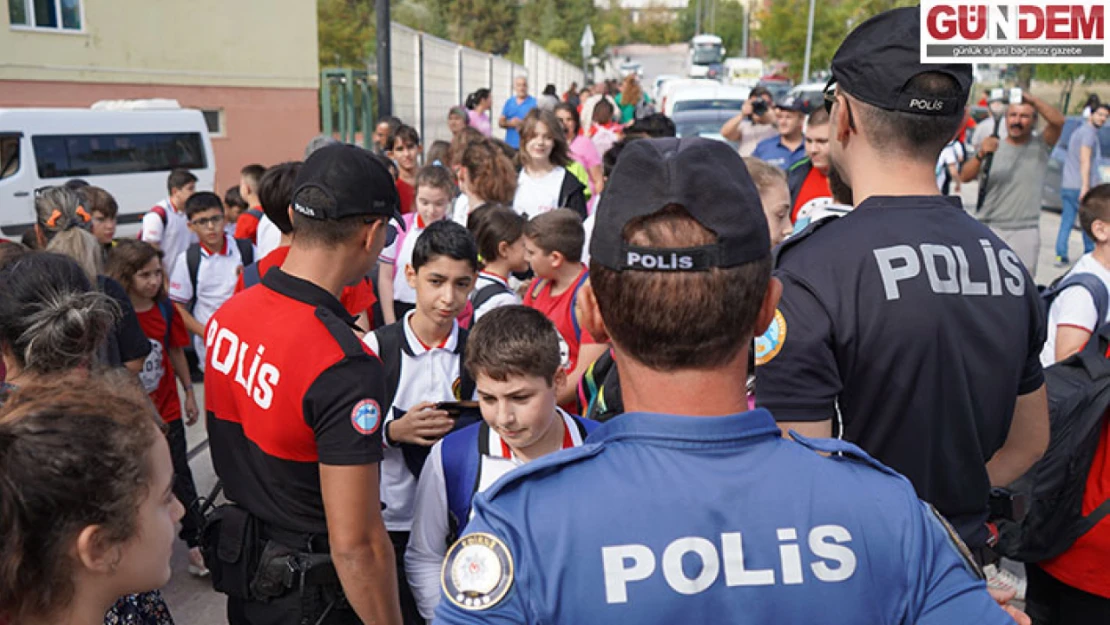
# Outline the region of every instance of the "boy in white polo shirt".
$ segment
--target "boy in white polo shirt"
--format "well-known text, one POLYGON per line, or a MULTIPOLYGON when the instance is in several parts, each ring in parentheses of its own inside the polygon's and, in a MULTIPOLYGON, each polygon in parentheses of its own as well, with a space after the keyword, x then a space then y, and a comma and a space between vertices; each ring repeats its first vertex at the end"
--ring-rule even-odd
POLYGON ((243 266, 252 263, 255 255, 251 241, 234 239, 224 231, 225 217, 224 208, 219 196, 211 192, 199 192, 192 195, 185 204, 188 227, 200 239, 179 254, 171 272, 169 294, 181 315, 188 331, 194 335, 193 342, 201 368, 205 360, 205 325, 214 312, 234 294, 239 274, 243 266))
MULTIPOLYGON (((1046 367, 1079 351, 1098 327, 1110 320, 1106 318, 1099 319, 1094 296, 1086 287, 1069 287, 1060 292, 1049 308, 1047 338, 1041 353, 1041 364, 1046 367)), ((1110 293, 1110 184, 1102 184, 1091 189, 1082 199, 1079 211, 1079 218, 1082 229, 1095 243, 1095 250, 1082 256, 1066 277, 1084 273, 1098 277, 1110 293)))
POLYGON ((566 372, 562 367, 558 331, 540 311, 515 304, 490 310, 473 328, 465 367, 474 378, 483 421, 451 433, 433 447, 418 482, 410 540, 405 555, 406 574, 422 616, 430 621, 441 596, 440 573, 448 545, 460 534, 470 518, 470 504, 474 495, 489 488, 498 478, 527 462, 562 449, 580 446, 598 423, 570 415, 557 406, 557 389, 566 383, 566 372))
POLYGON ((395 548, 402 615, 405 623, 420 622, 420 617, 404 575, 403 558, 412 522, 413 499, 423 463, 432 445, 453 429, 478 420, 477 409, 465 413, 444 409, 439 403, 473 399, 474 383, 461 367, 468 334, 455 320, 465 306, 476 279, 478 270, 477 249, 472 236, 464 227, 450 220, 428 224, 416 240, 411 261, 403 268, 407 282, 417 295, 415 309, 405 314, 401 320, 366 335, 364 341, 381 359, 385 375, 385 392, 383 438, 386 447, 380 469, 381 478, 380 495, 385 507, 381 514, 395 548))
POLYGON ((185 208, 186 201, 194 194, 197 180, 196 176, 184 169, 175 169, 170 172, 167 181, 168 197, 157 204, 143 217, 140 238, 144 241, 150 243, 163 252, 166 274, 171 276, 177 259, 197 238, 189 228, 185 208))

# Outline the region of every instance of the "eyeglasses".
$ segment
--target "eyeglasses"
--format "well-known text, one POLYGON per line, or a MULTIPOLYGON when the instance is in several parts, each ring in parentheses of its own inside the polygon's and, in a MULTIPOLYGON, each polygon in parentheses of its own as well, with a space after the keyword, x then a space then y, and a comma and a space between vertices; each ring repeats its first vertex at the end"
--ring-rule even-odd
POLYGON ((218 227, 224 220, 224 216, 213 216, 207 218, 190 220, 190 224, 194 225, 201 228, 214 227, 218 227))
MULTIPOLYGON (((824 107, 827 113, 831 115, 833 105, 837 100, 839 94, 836 81, 830 81, 823 93, 824 107)), ((849 128, 855 130, 853 114, 850 106, 845 96, 844 105, 848 113, 849 128)))

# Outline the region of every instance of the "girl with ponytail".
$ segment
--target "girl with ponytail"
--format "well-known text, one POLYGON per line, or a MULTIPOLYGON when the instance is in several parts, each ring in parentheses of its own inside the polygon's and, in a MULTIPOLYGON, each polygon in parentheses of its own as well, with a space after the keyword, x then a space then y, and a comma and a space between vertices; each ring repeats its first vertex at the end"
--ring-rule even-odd
POLYGON ((469 126, 477 129, 485 136, 491 136, 491 123, 488 114, 492 104, 491 90, 484 88, 480 88, 473 93, 467 96, 465 104, 469 114, 469 126))

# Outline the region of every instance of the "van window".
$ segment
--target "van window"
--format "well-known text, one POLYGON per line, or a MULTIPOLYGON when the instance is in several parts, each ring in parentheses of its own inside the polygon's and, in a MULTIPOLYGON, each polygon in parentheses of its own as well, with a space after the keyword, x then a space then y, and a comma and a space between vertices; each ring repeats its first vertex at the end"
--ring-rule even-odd
POLYGON ((31 138, 40 178, 65 178, 145 172, 168 171, 176 168, 203 169, 207 167, 204 145, 200 133, 138 133, 63 135, 38 135, 31 138))
POLYGON ((18 135, 11 135, 7 136, 0 136, 0 180, 11 176, 18 172, 20 167, 20 140, 22 138, 18 135))

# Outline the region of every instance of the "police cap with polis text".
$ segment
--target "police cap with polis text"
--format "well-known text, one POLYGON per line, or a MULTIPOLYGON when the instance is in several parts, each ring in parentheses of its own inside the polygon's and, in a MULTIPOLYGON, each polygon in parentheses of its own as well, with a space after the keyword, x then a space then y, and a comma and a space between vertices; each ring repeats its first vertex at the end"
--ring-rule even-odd
POLYGON ((839 87, 859 100, 884 110, 927 115, 953 115, 963 110, 967 102, 972 80, 972 66, 968 64, 926 64, 921 62, 921 20, 919 7, 906 7, 883 12, 864 22, 847 36, 833 57, 830 83, 835 81, 839 87), (959 84, 959 93, 951 97, 939 98, 932 94, 915 92, 910 82, 915 77, 926 72, 936 72, 950 75, 959 84))
POLYGON ((624 148, 608 181, 598 207, 590 248, 590 259, 612 270, 677 271, 700 271, 718 267, 733 267, 764 258, 771 254, 768 227, 758 192, 739 154, 725 143, 697 137, 635 140, 624 148), (650 215, 672 204, 681 205, 704 227, 716 234, 717 243, 695 247, 675 249, 642 247, 630 244, 623 239, 622 232, 628 222, 650 215))
POLYGON ((379 158, 363 148, 347 144, 336 144, 323 147, 311 154, 301 168, 297 176, 292 201, 294 212, 315 219, 337 220, 348 217, 381 215, 401 223, 399 197, 391 174, 379 158))

